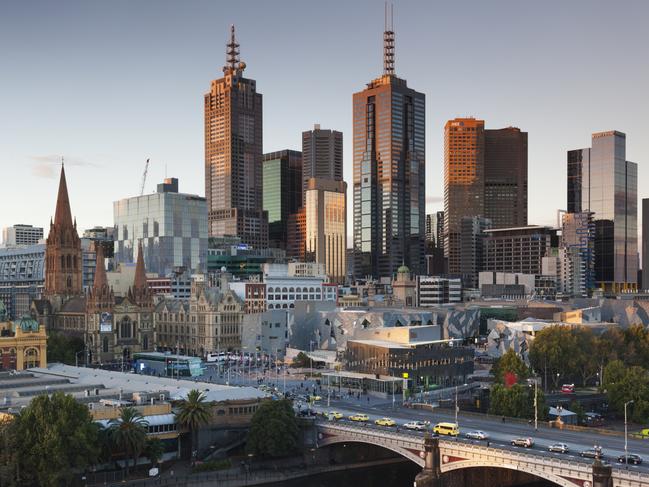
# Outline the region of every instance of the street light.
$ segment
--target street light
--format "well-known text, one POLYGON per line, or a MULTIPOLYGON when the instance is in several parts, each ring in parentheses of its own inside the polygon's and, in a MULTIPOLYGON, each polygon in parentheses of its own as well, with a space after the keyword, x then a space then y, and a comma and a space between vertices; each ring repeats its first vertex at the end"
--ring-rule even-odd
POLYGON ((624 427, 625 441, 624 445, 625 455, 625 463, 628 468, 628 439, 627 416, 627 406, 634 403, 634 400, 631 400, 624 403, 624 427))

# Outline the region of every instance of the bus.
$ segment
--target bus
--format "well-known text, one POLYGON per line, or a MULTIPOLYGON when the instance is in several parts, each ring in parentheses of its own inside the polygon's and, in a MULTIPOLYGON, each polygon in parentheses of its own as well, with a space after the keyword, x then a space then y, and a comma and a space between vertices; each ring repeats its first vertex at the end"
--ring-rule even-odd
POLYGON ((158 352, 142 352, 133 354, 133 368, 135 373, 141 374, 174 377, 194 377, 204 375, 205 367, 201 359, 197 357, 158 352))

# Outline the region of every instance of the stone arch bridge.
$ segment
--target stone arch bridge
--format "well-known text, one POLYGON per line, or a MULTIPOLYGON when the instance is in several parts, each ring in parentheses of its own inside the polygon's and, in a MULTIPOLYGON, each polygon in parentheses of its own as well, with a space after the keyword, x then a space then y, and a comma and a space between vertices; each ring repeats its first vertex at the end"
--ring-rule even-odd
POLYGON ((441 475, 454 470, 478 467, 488 467, 515 470, 548 480, 559 486, 566 487, 649 487, 649 474, 620 468, 616 468, 586 459, 564 459, 546 455, 540 450, 530 450, 520 451, 493 444, 489 446, 461 439, 442 439, 406 430, 397 431, 366 424, 352 424, 317 420, 314 425, 314 443, 317 448, 344 443, 365 443, 375 445, 392 451, 420 465, 422 469, 415 482, 416 487, 441 487, 441 475))

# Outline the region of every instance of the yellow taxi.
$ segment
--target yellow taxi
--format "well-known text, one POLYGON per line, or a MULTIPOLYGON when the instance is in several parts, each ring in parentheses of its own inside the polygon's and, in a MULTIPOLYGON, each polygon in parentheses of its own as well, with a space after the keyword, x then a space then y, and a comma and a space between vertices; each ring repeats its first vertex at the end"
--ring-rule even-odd
POLYGON ((368 415, 358 413, 360 414, 356 414, 349 416, 349 420, 359 422, 367 422, 369 419, 368 415))
POLYGON ((338 420, 343 418, 343 414, 339 412, 335 411, 333 411, 324 414, 329 418, 334 420, 338 420))
POLYGON ((377 425, 384 426, 395 426, 396 422, 390 418, 385 417, 375 420, 375 424, 377 425))

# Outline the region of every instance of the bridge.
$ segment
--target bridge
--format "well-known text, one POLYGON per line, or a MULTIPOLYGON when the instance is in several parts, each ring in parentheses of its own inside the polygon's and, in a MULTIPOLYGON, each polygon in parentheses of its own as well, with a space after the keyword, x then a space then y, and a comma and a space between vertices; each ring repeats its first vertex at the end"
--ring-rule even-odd
POLYGON ((513 470, 526 473, 564 487, 649 487, 649 474, 620 467, 613 467, 600 462, 578 457, 564 458, 551 455, 541 450, 514 448, 507 444, 490 444, 458 438, 441 439, 419 432, 392 429, 366 424, 317 420, 314 424, 314 445, 319 448, 337 444, 356 443, 366 443, 390 450, 408 459, 422 467, 422 471, 417 477, 415 483, 416 487, 442 487, 442 474, 456 470, 483 467, 513 470))

